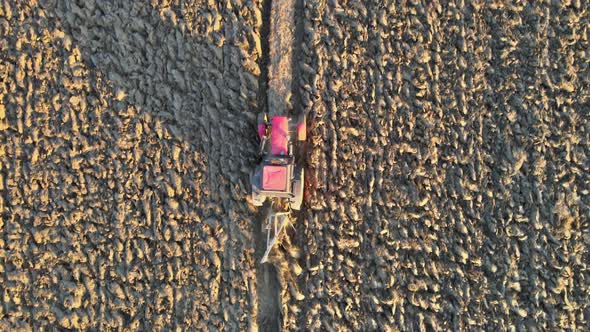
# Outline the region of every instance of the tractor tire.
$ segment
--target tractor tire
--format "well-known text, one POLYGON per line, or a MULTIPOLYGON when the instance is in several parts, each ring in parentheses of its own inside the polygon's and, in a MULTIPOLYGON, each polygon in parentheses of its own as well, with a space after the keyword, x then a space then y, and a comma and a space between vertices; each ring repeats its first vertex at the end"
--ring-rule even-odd
POLYGON ((258 207, 262 206, 263 205, 266 198, 267 197, 262 196, 258 193, 256 188, 257 188, 254 182, 254 175, 255 169, 250 175, 250 182, 252 187, 251 194, 252 202, 253 206, 258 207))
POLYGON ((301 142, 306 141, 306 115, 302 115, 298 117, 297 127, 296 129, 297 141, 301 142))
POLYGON ((302 205, 304 193, 304 172, 303 168, 298 168, 295 173, 295 177, 293 185, 293 194, 294 196, 291 201, 291 209, 298 211, 300 210, 302 205))
POLYGON ((259 138, 262 139, 262 137, 264 137, 266 133, 266 129, 267 117, 265 113, 259 113, 257 119, 257 130, 259 138))

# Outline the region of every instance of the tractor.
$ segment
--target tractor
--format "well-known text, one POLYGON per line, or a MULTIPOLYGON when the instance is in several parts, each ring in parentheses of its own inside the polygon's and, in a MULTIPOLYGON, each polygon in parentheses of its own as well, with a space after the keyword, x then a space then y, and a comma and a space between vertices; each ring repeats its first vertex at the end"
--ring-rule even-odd
POLYGON ((266 224, 267 234, 267 250, 261 262, 266 261, 271 250, 288 220, 290 215, 290 210, 300 211, 302 205, 304 186, 304 169, 298 158, 299 153, 306 139, 306 128, 305 115, 297 118, 285 116, 273 116, 269 122, 266 114, 262 113, 258 118, 258 136, 260 140, 260 149, 261 161, 254 171, 251 177, 252 195, 253 206, 261 207, 268 198, 271 202, 271 212, 268 216, 266 224), (285 211, 275 211, 280 209, 285 211))

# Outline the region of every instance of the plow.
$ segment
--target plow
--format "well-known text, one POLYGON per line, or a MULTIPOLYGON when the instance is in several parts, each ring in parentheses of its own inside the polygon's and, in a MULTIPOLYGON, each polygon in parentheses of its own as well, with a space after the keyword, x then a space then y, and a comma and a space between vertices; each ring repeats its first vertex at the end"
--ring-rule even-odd
POLYGON ((270 213, 269 213, 263 226, 267 234, 266 239, 266 248, 260 263, 266 263, 271 252, 273 248, 279 240, 279 236, 282 234, 283 230, 290 222, 291 212, 289 211, 278 212, 278 211, 271 209, 270 213))
POLYGON ((260 263, 266 263, 273 248, 279 242, 285 228, 289 223, 292 217, 292 211, 298 211, 302 207, 304 188, 304 169, 302 163, 299 159, 300 152, 306 139, 306 121, 305 116, 296 117, 282 116, 274 116, 269 120, 267 114, 261 114, 258 119, 258 136, 260 140, 260 154, 261 160, 251 175, 252 197, 252 204, 258 207, 263 206, 265 202, 270 202, 270 209, 262 228, 266 233, 266 249, 260 263))

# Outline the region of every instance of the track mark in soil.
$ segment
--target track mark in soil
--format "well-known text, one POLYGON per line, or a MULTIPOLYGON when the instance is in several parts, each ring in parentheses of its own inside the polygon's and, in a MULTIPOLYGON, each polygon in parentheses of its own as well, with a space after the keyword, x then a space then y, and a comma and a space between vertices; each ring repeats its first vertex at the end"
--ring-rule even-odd
POLYGON ((303 6, 304 6, 303 0, 294 0, 294 18, 295 27, 292 50, 292 85, 291 83, 293 112, 297 115, 303 113, 304 111, 302 107, 300 90, 301 86, 301 77, 299 69, 300 65, 300 61, 302 61, 301 46, 303 42, 304 32, 303 20, 304 18, 303 6))
MULTIPOLYGON (((294 18, 295 28, 293 41, 292 68, 292 102, 294 115, 305 114, 305 109, 302 104, 301 92, 302 86, 302 81, 300 69, 300 63, 303 62, 302 47, 304 36, 304 0, 294 0, 294 18)), ((308 215, 304 212, 305 204, 304 200, 301 210, 293 214, 294 222, 293 232, 287 232, 300 251, 300 255, 298 264, 305 267, 305 264, 301 264, 303 259, 307 245, 307 238, 305 234, 306 223, 303 221, 308 215)), ((308 146, 306 143, 303 148, 298 151, 299 155, 298 160, 304 164, 305 174, 311 174, 307 162, 306 153, 308 146)), ((305 279, 295 277, 299 289, 306 298, 308 297, 305 279)), ((305 320, 296 321, 298 327, 305 327, 305 320)), ((299 309, 306 310, 306 305, 299 309)), ((305 184, 303 188, 309 188, 305 184)), ((304 314, 299 317, 305 317, 304 314)))
MULTIPOLYGON (((262 264, 257 263, 256 276, 257 308, 257 323, 259 331, 280 331, 282 327, 281 301, 280 299, 281 287, 280 282, 276 268, 273 264, 268 263, 262 264)), ((259 78, 258 105, 258 113, 268 112, 269 61, 270 47, 269 41, 270 37, 272 4, 271 0, 264 0, 262 9, 261 44, 262 52, 259 65, 261 72, 259 78)), ((269 202, 260 209, 254 224, 256 255, 258 262, 262 257, 266 247, 266 236, 264 228, 264 224, 270 208, 269 202)))
MULTIPOLYGON (((300 78, 297 61, 301 56, 301 43, 303 39, 303 2, 299 0, 284 0, 278 1, 264 0, 263 5, 263 25, 261 29, 262 48, 263 54, 260 60, 261 74, 259 81, 259 112, 267 112, 270 116, 291 114, 295 116, 302 113, 300 91, 300 78)), ((258 312, 258 325, 261 330, 277 331, 291 324, 282 316, 289 315, 288 309, 284 308, 282 302, 290 302, 286 289, 297 290, 289 271, 289 264, 284 260, 289 258, 278 255, 283 257, 272 264, 261 264, 257 270, 258 312)), ((263 225, 267 215, 271 212, 268 203, 261 211, 256 221, 256 249, 258 257, 262 257, 266 244, 266 235, 263 225)), ((299 151, 297 159, 304 160, 303 155, 299 151)), ((302 214, 295 213, 295 221, 302 214)), ((279 250, 278 246, 273 250, 279 250)))
POLYGON ((259 113, 268 111, 268 95, 267 95, 269 75, 269 46, 270 26, 271 4, 271 0, 263 0, 262 11, 262 25, 260 29, 261 48, 262 52, 259 59, 259 64, 260 72, 258 88, 258 111, 259 113))
MULTIPOLYGON (((256 272, 257 284, 258 308, 257 320, 259 331, 280 331, 282 328, 282 322, 281 301, 280 297, 281 289, 281 285, 276 267, 271 263, 259 264, 256 272)), ((256 230, 255 236, 256 244, 256 256, 259 261, 262 257, 266 247, 266 234, 264 228, 264 223, 267 216, 270 211, 270 205, 268 201, 260 211, 255 224, 256 230)))

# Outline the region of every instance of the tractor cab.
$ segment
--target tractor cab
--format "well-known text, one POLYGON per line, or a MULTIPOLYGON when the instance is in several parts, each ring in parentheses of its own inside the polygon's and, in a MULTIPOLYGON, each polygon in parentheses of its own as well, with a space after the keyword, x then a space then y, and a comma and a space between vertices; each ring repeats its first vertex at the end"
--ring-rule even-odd
POLYGON ((288 165, 274 165, 270 164, 268 165, 264 165, 262 169, 262 189, 267 191, 271 191, 284 192, 288 191, 288 187, 289 183, 288 178, 289 178, 288 173, 289 169, 288 165))
POLYGON ((259 118, 258 133, 261 142, 260 151, 262 158, 261 162, 256 168, 251 179, 253 204, 260 207, 268 197, 287 198, 293 209, 298 211, 301 205, 303 190, 303 169, 300 165, 296 165, 294 151, 296 144, 305 140, 305 116, 298 121, 286 116, 274 116, 269 122, 264 115, 259 118))

